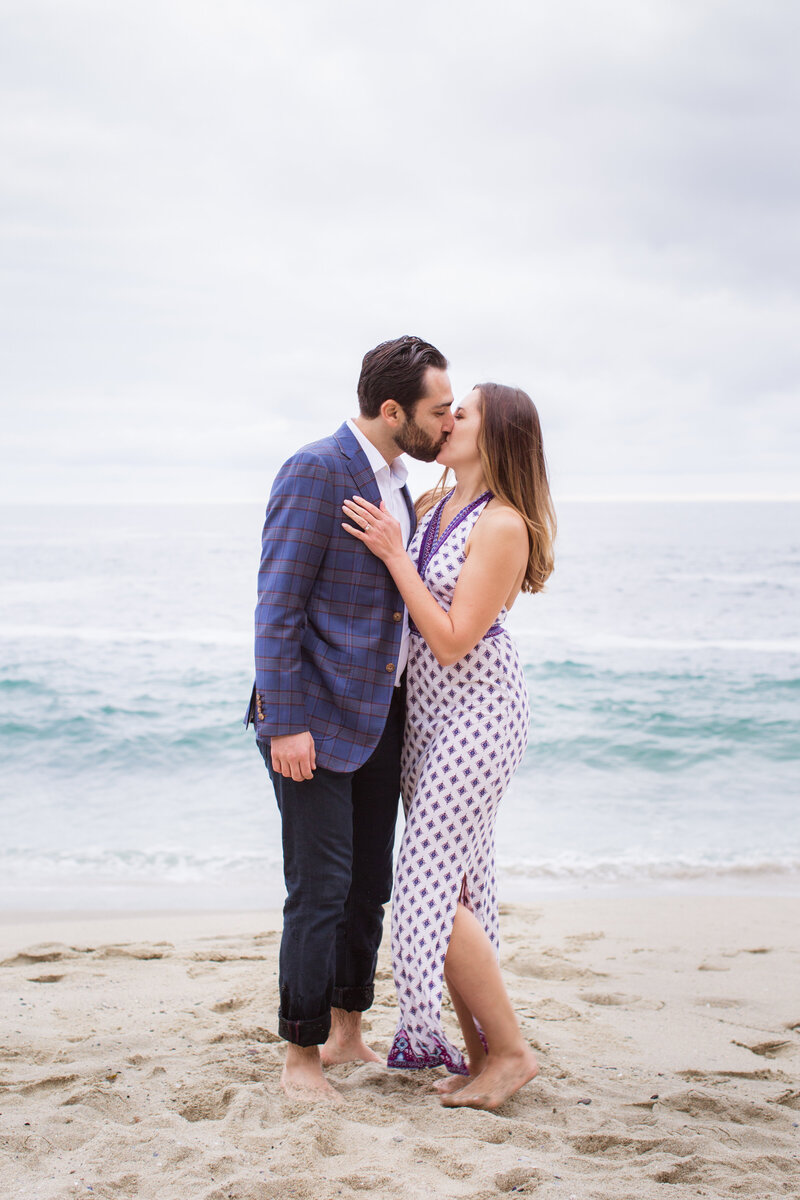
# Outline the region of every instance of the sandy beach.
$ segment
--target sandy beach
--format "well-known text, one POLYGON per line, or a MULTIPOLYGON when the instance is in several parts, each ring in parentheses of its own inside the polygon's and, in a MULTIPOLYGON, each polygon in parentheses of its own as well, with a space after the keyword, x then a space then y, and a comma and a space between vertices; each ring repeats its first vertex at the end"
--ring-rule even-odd
MULTIPOLYGON (((1 923, 0 1170, 2 1200, 57 1200, 77 1196, 163 1200, 269 1200, 273 1198, 458 1197, 481 1200, 509 1193, 565 1200, 799 1196, 800 1185, 800 899, 739 897, 549 900, 537 907, 505 907, 502 916, 503 967, 525 1031, 540 1059, 541 1075, 496 1113, 442 1109, 430 1088, 441 1072, 402 1072, 371 1065, 337 1067, 328 1072, 344 1098, 341 1106, 307 1108, 284 1097, 278 1085, 283 1049, 274 1031, 279 913, 3 918, 1 923)), ((395 1024, 393 987, 385 950, 379 970, 377 1002, 365 1021, 374 1046, 385 1053, 395 1024)))

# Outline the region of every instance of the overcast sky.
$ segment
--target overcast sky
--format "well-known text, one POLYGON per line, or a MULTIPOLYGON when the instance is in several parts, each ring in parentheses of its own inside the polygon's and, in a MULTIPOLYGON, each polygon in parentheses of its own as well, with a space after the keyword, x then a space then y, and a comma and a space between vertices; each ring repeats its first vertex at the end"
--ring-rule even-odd
POLYGON ((0 202, 2 277, 0 500, 262 500, 277 466, 298 444, 331 431, 354 411, 361 355, 376 342, 408 332, 425 336, 448 356, 457 397, 485 378, 523 386, 539 405, 556 495, 800 495, 800 71, 800 5, 794 0, 547 0, 406 3, 246 0, 0 0, 0 202))

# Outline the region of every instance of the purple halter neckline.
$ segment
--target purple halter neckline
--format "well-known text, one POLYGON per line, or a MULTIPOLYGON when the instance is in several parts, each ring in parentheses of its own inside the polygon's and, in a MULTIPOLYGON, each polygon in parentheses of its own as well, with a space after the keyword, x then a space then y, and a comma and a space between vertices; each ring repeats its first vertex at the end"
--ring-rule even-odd
POLYGON ((483 503, 492 498, 493 493, 487 490, 469 504, 460 510, 437 539, 442 510, 452 494, 448 492, 436 506, 421 543, 417 563, 417 571, 422 577, 430 560, 457 526, 472 512, 483 503))
MULTIPOLYGON (((442 509, 452 493, 447 494, 436 506, 421 543, 417 563, 417 571, 424 578, 424 572, 431 559, 455 528, 472 512, 482 504, 493 497, 493 493, 488 490, 465 507, 457 514, 438 538, 436 534, 439 527, 442 509)), ((504 632, 502 624, 495 621, 483 637, 494 637, 504 632)), ((409 630, 413 635, 420 636, 416 626, 409 616, 409 630)))

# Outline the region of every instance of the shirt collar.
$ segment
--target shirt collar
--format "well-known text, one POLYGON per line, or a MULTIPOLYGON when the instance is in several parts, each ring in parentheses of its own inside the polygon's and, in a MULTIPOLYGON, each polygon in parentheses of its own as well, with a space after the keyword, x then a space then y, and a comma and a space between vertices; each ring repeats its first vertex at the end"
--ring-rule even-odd
POLYGON ((401 456, 396 457, 390 466, 381 453, 359 428, 352 419, 348 419, 346 424, 357 440, 364 452, 376 476, 380 470, 388 470, 393 485, 399 488, 403 487, 407 481, 408 473, 407 467, 401 456))

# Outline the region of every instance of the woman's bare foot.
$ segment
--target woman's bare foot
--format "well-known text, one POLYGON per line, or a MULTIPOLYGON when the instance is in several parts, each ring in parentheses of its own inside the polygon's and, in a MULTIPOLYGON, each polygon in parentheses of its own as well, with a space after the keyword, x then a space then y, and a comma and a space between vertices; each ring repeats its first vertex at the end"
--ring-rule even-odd
POLYGON ((322 1064, 318 1046, 301 1047, 290 1043, 287 1049, 286 1059, 281 1077, 281 1084, 285 1093, 292 1099, 304 1099, 312 1102, 323 1100, 329 1103, 342 1104, 342 1098, 324 1077, 322 1070, 322 1064))
POLYGON ((473 1080, 473 1076, 457 1075, 450 1075, 445 1078, 437 1080, 433 1085, 434 1090, 441 1095, 448 1095, 460 1090, 470 1084, 473 1080))
POLYGON ((489 1055, 483 1071, 463 1088, 441 1097, 441 1104, 450 1107, 472 1107, 491 1110, 495 1109, 538 1074, 538 1065, 532 1051, 527 1047, 517 1054, 500 1057, 489 1055))
POLYGON ((367 1046, 363 1039, 361 1027, 361 1013, 333 1009, 331 1028, 327 1041, 320 1049, 321 1065, 330 1066, 354 1061, 379 1063, 383 1061, 377 1053, 367 1046))

